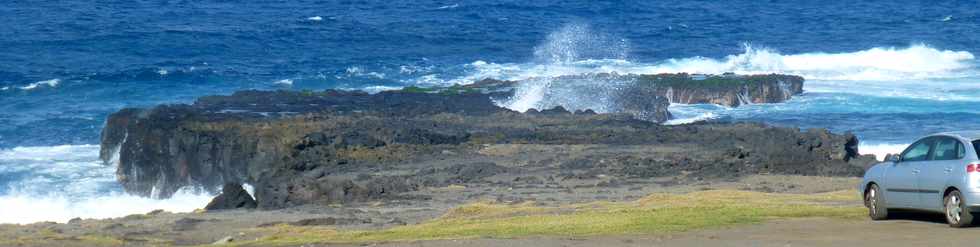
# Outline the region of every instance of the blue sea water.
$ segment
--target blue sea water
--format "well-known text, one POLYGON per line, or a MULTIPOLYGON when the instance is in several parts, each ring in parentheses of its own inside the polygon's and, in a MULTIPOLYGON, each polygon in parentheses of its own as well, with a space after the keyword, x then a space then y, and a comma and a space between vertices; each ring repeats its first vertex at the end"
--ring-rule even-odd
MULTIPOLYGON (((284 90, 359 89, 374 91, 413 85, 429 86, 471 82, 481 78, 528 79, 526 95, 501 104, 519 110, 543 105, 541 95, 547 92, 550 76, 601 72, 632 73, 688 72, 693 73, 789 73, 806 77, 805 93, 786 103, 727 108, 713 105, 672 105, 676 123, 713 118, 853 132, 862 139, 862 153, 894 152, 920 135, 941 131, 980 128, 980 72, 975 55, 980 53, 980 4, 973 1, 889 1, 885 2, 817 1, 485 1, 465 0, 443 1, 186 1, 182 0, 124 1, 42 1, 10 0, 0 4, 0 96, 0 222, 64 221, 72 217, 109 217, 161 208, 180 211, 202 206, 209 197, 190 191, 167 201, 126 196, 114 181, 114 168, 97 162, 99 133, 107 115, 121 108, 192 102, 196 97, 247 89, 284 90), (32 213, 42 206, 50 213, 32 213)), ((602 102, 565 96, 600 109, 602 102)))

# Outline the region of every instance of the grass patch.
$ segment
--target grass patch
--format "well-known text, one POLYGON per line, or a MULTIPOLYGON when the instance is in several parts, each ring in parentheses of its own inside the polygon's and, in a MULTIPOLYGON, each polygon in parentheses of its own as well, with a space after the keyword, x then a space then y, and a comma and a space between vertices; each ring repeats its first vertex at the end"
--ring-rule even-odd
POLYGON ((4 239, 0 239, 0 246, 122 246, 126 243, 119 239, 113 237, 102 235, 94 235, 90 234, 79 236, 71 236, 55 232, 49 229, 41 229, 36 232, 31 232, 26 234, 22 233, 15 234, 4 239))
POLYGON ((772 74, 770 75, 739 75, 735 76, 713 75, 704 75, 698 79, 694 79, 696 76, 683 73, 677 74, 664 74, 638 75, 639 82, 661 86, 699 88, 712 87, 717 88, 722 87, 726 88, 735 87, 740 87, 746 85, 756 85, 781 81, 803 81, 803 78, 798 76, 772 74))
POLYGON ((433 87, 427 88, 423 87, 411 86, 402 88, 400 91, 406 93, 437 93, 443 95, 451 95, 472 94, 482 93, 479 89, 464 86, 462 85, 456 84, 449 87, 433 87))
POLYGON ((726 190, 715 190, 680 194, 653 194, 633 202, 598 202, 557 207, 543 207, 528 203, 509 205, 483 202, 466 205, 451 210, 441 217, 425 223, 374 231, 341 231, 326 227, 302 227, 282 225, 256 231, 267 231, 267 236, 256 241, 240 242, 234 244, 252 246, 283 245, 295 245, 307 243, 354 243, 477 238, 512 238, 532 236, 587 236, 604 235, 659 234, 733 225, 757 223, 772 219, 803 217, 821 217, 847 219, 864 218, 864 207, 854 206, 859 197, 850 191, 805 195, 768 193, 726 190))
POLYGON ((410 93, 431 93, 436 92, 439 90, 432 88, 426 88, 414 86, 408 86, 410 87, 405 87, 401 89, 401 92, 410 93))

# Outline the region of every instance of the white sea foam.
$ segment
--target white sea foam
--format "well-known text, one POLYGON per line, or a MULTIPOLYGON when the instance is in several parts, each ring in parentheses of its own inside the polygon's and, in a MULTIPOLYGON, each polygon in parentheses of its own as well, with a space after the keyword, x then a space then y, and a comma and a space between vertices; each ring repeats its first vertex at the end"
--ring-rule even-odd
POLYGON ((39 82, 32 83, 22 87, 19 87, 24 90, 31 90, 39 87, 45 85, 51 87, 55 87, 59 85, 61 81, 60 79, 50 79, 52 80, 37 81, 39 82))
POLYGON ((387 76, 383 73, 375 72, 367 72, 359 66, 353 66, 346 68, 344 76, 338 76, 338 79, 346 78, 359 77, 366 77, 374 79, 383 79, 387 76))
POLYGON ((279 80, 275 82, 274 83, 274 84, 285 85, 293 85, 294 82, 293 79, 281 79, 283 80, 279 80))
MULTIPOLYGON (((437 74, 427 74, 408 81, 407 83, 412 85, 429 86, 446 86, 453 85, 452 83, 448 83, 444 80, 437 74)), ((464 83, 456 83, 459 84, 468 84, 473 82, 471 81, 464 83)), ((458 80, 453 82, 459 82, 458 80)))
MULTIPOLYGON (((640 74, 675 73, 681 72, 715 74, 731 72, 742 74, 764 74, 775 73, 801 75, 808 80, 804 90, 811 92, 843 92, 884 97, 899 97, 935 100, 980 100, 980 84, 976 84, 974 78, 980 77, 980 73, 974 65, 974 55, 965 51, 942 50, 920 44, 902 48, 878 48, 846 53, 807 53, 791 55, 783 55, 772 50, 746 45, 743 53, 717 59, 698 57, 668 60, 655 63, 640 63, 618 58, 601 57, 597 58, 583 57, 578 49, 588 49, 588 46, 579 47, 575 45, 589 42, 550 40, 557 38, 588 38, 592 36, 559 34, 550 37, 543 47, 536 50, 536 63, 506 63, 502 64, 478 61, 465 65, 471 72, 464 76, 447 80, 442 84, 465 84, 485 78, 522 81, 523 87, 518 87, 519 95, 505 105, 516 110, 521 110, 533 105, 548 92, 541 87, 553 86, 547 78, 569 75, 585 75, 599 73, 640 74)), ((435 81, 428 81, 432 84, 440 84, 435 81)))
POLYGON ((187 212, 204 206, 214 196, 191 188, 183 189, 169 199, 161 200, 126 195, 115 179, 115 167, 103 165, 99 158, 99 145, 61 145, 42 147, 21 147, 0 150, 0 178, 5 178, 0 183, 5 188, 0 188, 0 223, 28 223, 40 221, 64 222, 74 217, 89 218, 102 218, 119 217, 136 213, 144 213, 158 209, 162 209, 173 212, 187 212))
MULTIPOLYGON (((831 53, 818 51, 792 54, 784 54, 773 49, 745 44, 743 52, 718 58, 696 57, 668 59, 654 62, 640 62, 629 59, 630 41, 592 29, 587 24, 573 23, 562 27, 549 34, 534 50, 533 59, 523 63, 497 63, 481 60, 464 65, 462 75, 427 72, 417 74, 412 70, 403 67, 401 74, 419 75, 402 81, 405 85, 442 86, 471 83, 486 78, 519 81, 515 96, 496 103, 514 110, 523 111, 532 108, 545 108, 561 105, 567 108, 588 107, 601 113, 603 109, 615 109, 615 105, 610 105, 619 89, 631 82, 602 79, 584 83, 580 80, 556 81, 555 77, 574 75, 586 78, 599 73, 622 74, 692 73, 718 74, 732 72, 740 74, 766 74, 775 73, 800 75, 807 79, 804 90, 813 93, 843 93, 883 97, 890 97, 932 100, 980 101, 980 84, 974 83, 980 76, 974 55, 970 52, 942 49, 923 44, 913 44, 903 47, 873 47, 859 51, 831 53)), ((669 123, 681 123, 717 117, 727 109, 713 109, 688 115, 678 114, 672 110, 677 118, 669 123)), ((346 71, 349 76, 366 74, 358 67, 351 67, 346 71)))
POLYGON ((376 85, 374 86, 368 86, 353 88, 351 87, 347 87, 335 88, 339 90, 350 91, 361 91, 366 92, 370 94, 375 94, 384 91, 400 90, 404 87, 398 86, 390 86, 376 85))
POLYGON ((14 161, 23 160, 46 161, 90 161, 98 158, 99 145, 59 145, 57 146, 21 147, 17 147, 10 149, 0 149, 0 161, 14 161))
POLYGON ((693 117, 683 118, 677 118, 671 119, 663 123, 666 125, 677 125, 694 123, 695 122, 708 120, 712 119, 717 118, 716 114, 712 112, 705 112, 693 117))
POLYGON ((433 70, 436 67, 429 65, 431 66, 426 66, 406 65, 401 65, 403 66, 399 66, 399 73, 402 74, 407 75, 411 75, 423 73, 427 73, 433 70))
POLYGON ((359 89, 372 94, 377 93, 383 91, 397 90, 402 89, 402 87, 392 86, 369 86, 361 89, 359 89))
MULTIPOLYGON (((670 59, 654 63, 641 63, 619 58, 600 58, 582 57, 577 49, 590 49, 586 47, 578 47, 574 45, 588 43, 569 41, 559 42, 549 41, 546 51, 556 50, 561 52, 548 52, 551 61, 528 63, 508 63, 500 64, 483 61, 477 61, 465 66, 472 71, 462 79, 467 80, 489 78, 512 80, 520 80, 536 77, 546 77, 592 73, 607 73, 616 72, 622 74, 691 73, 719 74, 729 72, 744 74, 763 74, 776 73, 800 75, 809 80, 827 80, 892 82, 897 81, 960 78, 976 76, 980 75, 975 66, 975 58, 972 53, 964 51, 941 50, 922 44, 915 44, 904 48, 888 47, 877 47, 861 51, 842 53, 826 53, 820 52, 784 55, 770 49, 754 47, 746 43, 743 53, 727 56, 721 59, 698 57, 670 59)), ((555 35, 550 38, 586 38, 590 35, 555 35)))
POLYGON ((247 183, 243 183, 242 186, 245 191, 254 199, 255 199, 255 190, 253 185, 247 183))
POLYGON ((37 195, 11 194, 0 196, 0 223, 6 223, 23 224, 44 221, 50 221, 63 223, 75 217, 90 219, 99 219, 120 217, 132 214, 139 214, 161 209, 170 212, 189 212, 199 208, 203 208, 213 196, 191 191, 180 191, 171 198, 160 200, 116 193, 82 198, 76 198, 66 195, 37 195))
POLYGON ((459 4, 457 3, 458 4, 446 5, 436 8, 441 10, 444 9, 453 9, 459 7, 459 4))
POLYGON ((667 125, 674 125, 694 123, 694 122, 715 119, 720 117, 718 112, 730 110, 733 108, 717 105, 687 104, 683 104, 673 103, 667 108, 674 118, 663 123, 667 125))
POLYGON ((545 78, 544 77, 531 80, 526 80, 522 82, 515 94, 511 99, 500 103, 503 106, 510 109, 523 112, 533 108, 543 109, 549 107, 540 105, 545 99, 547 91, 553 79, 551 78, 545 78))
POLYGON ((858 149, 859 153, 864 155, 869 154, 875 155, 878 160, 883 160, 887 154, 894 154, 901 153, 909 144, 902 144, 880 143, 871 143, 867 144, 861 143, 863 144, 859 144, 858 149))
POLYGON ((934 78, 956 78, 975 74, 971 69, 974 55, 965 51, 940 50, 923 44, 916 44, 905 48, 879 47, 861 51, 845 53, 807 53, 791 55, 783 55, 772 50, 764 48, 756 48, 746 44, 744 53, 728 56, 724 59, 693 58, 670 60, 663 64, 651 67, 652 71, 706 73, 714 74, 728 72, 748 74, 777 73, 796 74, 812 80, 866 80, 889 81, 934 78))
MULTIPOLYGON (((585 75, 599 73, 638 74, 675 73, 682 72, 716 74, 731 72, 742 74, 763 74, 776 73, 800 75, 807 79, 804 90, 808 92, 842 92, 882 97, 914 98, 918 99, 976 101, 980 100, 980 84, 974 83, 980 74, 976 66, 975 56, 969 52, 939 49, 923 44, 915 44, 905 47, 875 47, 860 51, 836 53, 815 52, 795 54, 783 54, 771 49, 746 44, 742 53, 718 58, 695 57, 671 59, 650 63, 637 62, 629 60, 629 41, 591 30, 588 25, 572 24, 561 28, 550 34, 534 51, 534 59, 526 63, 496 63, 480 60, 462 66, 466 73, 460 76, 447 76, 436 73, 429 73, 402 81, 407 84, 446 86, 456 84, 467 84, 486 78, 523 81, 518 96, 502 104, 517 110, 525 110, 537 104, 554 85, 548 78, 569 75, 585 75)), ((348 68, 348 75, 365 75, 358 67, 348 68)), ((403 69, 402 74, 412 70, 403 69)))
MULTIPOLYGON (((616 98, 632 81, 606 77, 560 80, 554 77, 565 75, 579 75, 591 72, 581 69, 596 61, 591 58, 624 62, 629 50, 629 44, 626 40, 591 30, 590 26, 579 23, 566 25, 549 35, 545 41, 534 49, 535 65, 529 68, 524 65, 499 65, 478 61, 471 64, 478 71, 466 79, 496 78, 521 81, 517 86, 514 97, 497 103, 503 106, 518 111, 526 111, 531 108, 548 109, 559 105, 571 110, 591 109, 597 112, 608 112, 616 109, 616 98), (500 77, 504 74, 515 74, 518 78, 500 77)), ((466 82, 453 82, 461 85, 466 82)))
POLYGON ((313 17, 308 17, 307 20, 312 21, 321 21, 324 19, 320 16, 311 16, 313 17))

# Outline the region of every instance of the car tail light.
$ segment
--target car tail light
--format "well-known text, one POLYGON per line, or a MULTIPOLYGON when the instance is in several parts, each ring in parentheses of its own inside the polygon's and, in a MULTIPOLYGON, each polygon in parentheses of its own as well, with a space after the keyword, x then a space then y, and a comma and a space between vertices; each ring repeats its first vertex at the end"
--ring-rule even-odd
POLYGON ((980 164, 976 163, 971 163, 966 166, 967 173, 977 172, 980 172, 980 164))

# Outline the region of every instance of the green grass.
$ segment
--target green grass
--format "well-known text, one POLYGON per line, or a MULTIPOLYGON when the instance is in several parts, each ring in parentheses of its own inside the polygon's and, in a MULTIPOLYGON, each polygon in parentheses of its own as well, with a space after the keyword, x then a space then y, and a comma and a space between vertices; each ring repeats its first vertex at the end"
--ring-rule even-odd
POLYGON ((413 86, 406 87, 400 90, 401 92, 410 93, 438 93, 442 95, 452 95, 469 94, 480 93, 481 91, 477 89, 468 87, 459 84, 448 87, 438 87, 428 88, 413 86))
POLYGON ((773 219, 808 217, 821 217, 845 219, 863 218, 866 209, 859 206, 839 206, 843 202, 849 202, 853 205, 860 199, 850 191, 808 195, 776 194, 742 191, 716 190, 681 194, 654 194, 633 202, 598 202, 557 207, 542 207, 527 203, 515 205, 488 203, 474 203, 454 209, 442 217, 425 223, 374 231, 342 231, 327 227, 300 227, 283 225, 255 230, 265 232, 267 236, 256 241, 234 243, 248 246, 293 245, 309 243, 355 243, 478 238, 515 238, 533 236, 578 236, 649 234, 660 234, 734 225, 758 223, 773 219))
POLYGON ((410 86, 401 89, 401 92, 410 93, 432 93, 437 91, 437 89, 431 88, 426 88, 414 86, 410 86))
POLYGON ((788 81, 803 80, 802 77, 786 75, 740 75, 734 76, 708 75, 704 78, 699 80, 692 79, 691 75, 680 73, 682 74, 664 74, 642 75, 638 76, 639 81, 658 86, 685 87, 697 88, 712 87, 738 87, 746 85, 755 85, 773 82, 780 80, 788 81))
POLYGON ((466 87, 461 85, 456 84, 452 86, 441 90, 439 94, 449 95, 470 94, 480 93, 481 91, 477 89, 473 88, 466 87))
POLYGON ((27 234, 20 233, 12 234, 1 234, 7 236, 0 240, 0 246, 123 246, 125 242, 119 239, 113 237, 102 235, 94 235, 70 236, 55 232, 49 229, 43 229, 27 234))

